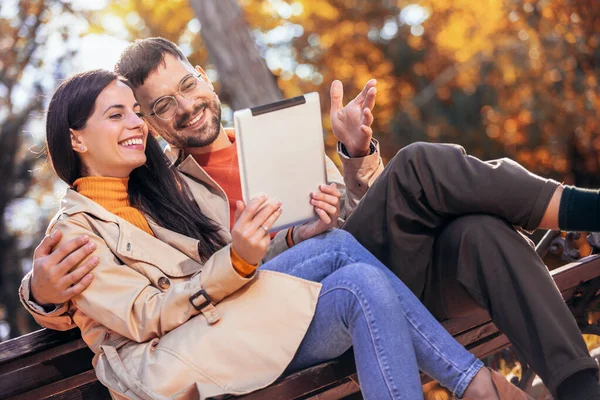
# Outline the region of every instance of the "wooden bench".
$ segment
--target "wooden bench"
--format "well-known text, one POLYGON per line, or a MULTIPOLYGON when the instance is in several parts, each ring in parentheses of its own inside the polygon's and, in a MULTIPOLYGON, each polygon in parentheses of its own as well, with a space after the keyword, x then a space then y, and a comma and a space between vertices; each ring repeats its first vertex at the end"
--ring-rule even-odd
MULTIPOLYGON (((28 399, 34 400, 51 399, 110 399, 108 392, 97 380, 91 366, 92 353, 83 342, 77 329, 63 332, 44 329, 0 344, 0 399, 28 399)), ((361 399, 355 366, 350 353, 338 359, 292 374, 259 391, 235 398, 247 400, 304 399, 324 400, 329 399, 361 399)), ((586 312, 600 300, 600 255, 594 255, 566 265, 551 272, 553 278, 581 328, 582 332, 600 334, 600 327, 596 324, 588 324, 586 312)), ((510 346, 510 342, 493 324, 486 312, 480 310, 463 317, 442 321, 442 325, 462 344, 478 358, 483 358, 510 346)), ((531 383, 534 375, 527 370, 519 386, 525 386, 531 383)))

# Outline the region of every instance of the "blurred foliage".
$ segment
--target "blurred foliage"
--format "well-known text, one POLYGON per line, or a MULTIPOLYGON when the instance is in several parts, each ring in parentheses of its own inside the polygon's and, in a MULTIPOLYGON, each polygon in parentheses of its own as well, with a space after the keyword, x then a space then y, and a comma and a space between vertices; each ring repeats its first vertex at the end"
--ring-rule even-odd
POLYGON ((119 24, 123 25, 128 34, 124 39, 131 40, 153 36, 161 36, 176 43, 187 53, 192 64, 205 65, 207 58, 207 52, 199 33, 200 27, 189 4, 188 0, 171 0, 167 2, 155 0, 125 0, 116 2, 109 2, 106 8, 101 12, 92 14, 88 19, 90 26, 89 33, 101 34, 106 33, 115 33, 112 29, 114 22, 111 18, 119 18, 119 24))
POLYGON ((85 14, 72 9, 69 4, 53 0, 9 0, 0 2, 0 147, 2 154, 0 161, 0 305, 0 341, 32 330, 37 326, 27 312, 20 306, 16 292, 22 277, 31 267, 31 256, 45 229, 48 214, 56 210, 58 203, 53 195, 56 178, 48 169, 43 168, 46 159, 39 156, 43 147, 43 124, 41 113, 46 101, 46 95, 55 87, 57 80, 63 76, 63 65, 74 56, 70 49, 71 27, 74 18, 84 18, 85 14), (51 43, 60 43, 58 50, 48 51, 51 43))
MULTIPOLYGON (((240 0, 245 18, 252 30, 259 50, 278 79, 279 86, 287 97, 314 90, 319 91, 323 100, 323 118, 328 128, 328 91, 330 82, 339 78, 344 84, 348 99, 354 96, 371 76, 379 79, 375 127, 385 157, 389 158, 402 146, 418 140, 460 143, 471 153, 482 158, 512 157, 535 172, 572 183, 591 186, 600 186, 599 129, 596 111, 600 105, 598 82, 600 75, 600 3, 592 0, 544 0, 534 1, 488 0, 477 2, 464 0, 375 1, 370 0, 240 0)), ((127 0, 112 4, 106 12, 123 17, 133 38, 159 34, 183 45, 194 63, 207 65, 207 55, 196 32, 192 9, 183 1, 127 0)), ((331 134, 327 142, 330 151, 335 147, 331 134)))

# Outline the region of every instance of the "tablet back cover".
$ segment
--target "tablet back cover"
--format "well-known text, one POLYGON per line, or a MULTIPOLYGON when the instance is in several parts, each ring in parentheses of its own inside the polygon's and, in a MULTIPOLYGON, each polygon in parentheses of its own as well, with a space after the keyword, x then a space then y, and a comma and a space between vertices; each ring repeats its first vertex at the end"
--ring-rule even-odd
POLYGON ((281 230, 293 225, 305 223, 318 217, 310 203, 310 193, 318 190, 318 185, 326 183, 326 170, 324 144, 319 97, 317 93, 310 93, 303 96, 254 108, 235 111, 234 116, 234 124, 236 132, 236 142, 244 202, 264 193, 271 199, 279 199, 282 203, 283 213, 272 228, 271 232, 281 230))

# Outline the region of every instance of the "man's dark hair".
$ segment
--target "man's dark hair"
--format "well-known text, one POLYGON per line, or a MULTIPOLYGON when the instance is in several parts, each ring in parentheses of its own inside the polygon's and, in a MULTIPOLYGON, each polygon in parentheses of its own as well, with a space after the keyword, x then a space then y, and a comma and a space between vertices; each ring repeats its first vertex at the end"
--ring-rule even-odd
POLYGON ((180 49, 172 42, 166 39, 159 37, 150 37, 152 38, 139 39, 132 43, 122 52, 120 57, 115 66, 115 72, 127 79, 133 88, 143 85, 148 76, 161 65, 165 65, 164 56, 169 54, 187 63, 187 59, 180 49))

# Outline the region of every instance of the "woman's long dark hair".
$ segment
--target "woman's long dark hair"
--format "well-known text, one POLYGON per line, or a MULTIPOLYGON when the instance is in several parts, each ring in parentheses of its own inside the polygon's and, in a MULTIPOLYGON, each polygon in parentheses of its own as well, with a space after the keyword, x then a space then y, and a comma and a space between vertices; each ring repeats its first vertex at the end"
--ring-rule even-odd
MULTIPOLYGON (((131 204, 146 214, 161 226, 171 230, 199 240, 198 250, 203 261, 226 244, 219 232, 220 228, 216 223, 204 215, 193 200, 188 185, 170 165, 169 161, 163 153, 156 139, 148 134, 145 153, 147 158, 146 164, 134 170, 130 175, 128 195, 131 204)), ((102 91, 111 83, 120 78, 117 74, 104 70, 94 70, 75 75, 65 81, 58 87, 51 100, 48 109, 46 127, 47 147, 52 166, 59 177, 72 187, 75 180, 82 176, 82 165, 79 158, 72 149, 70 129, 79 130, 85 127, 87 121, 93 112, 96 100, 102 91)))

